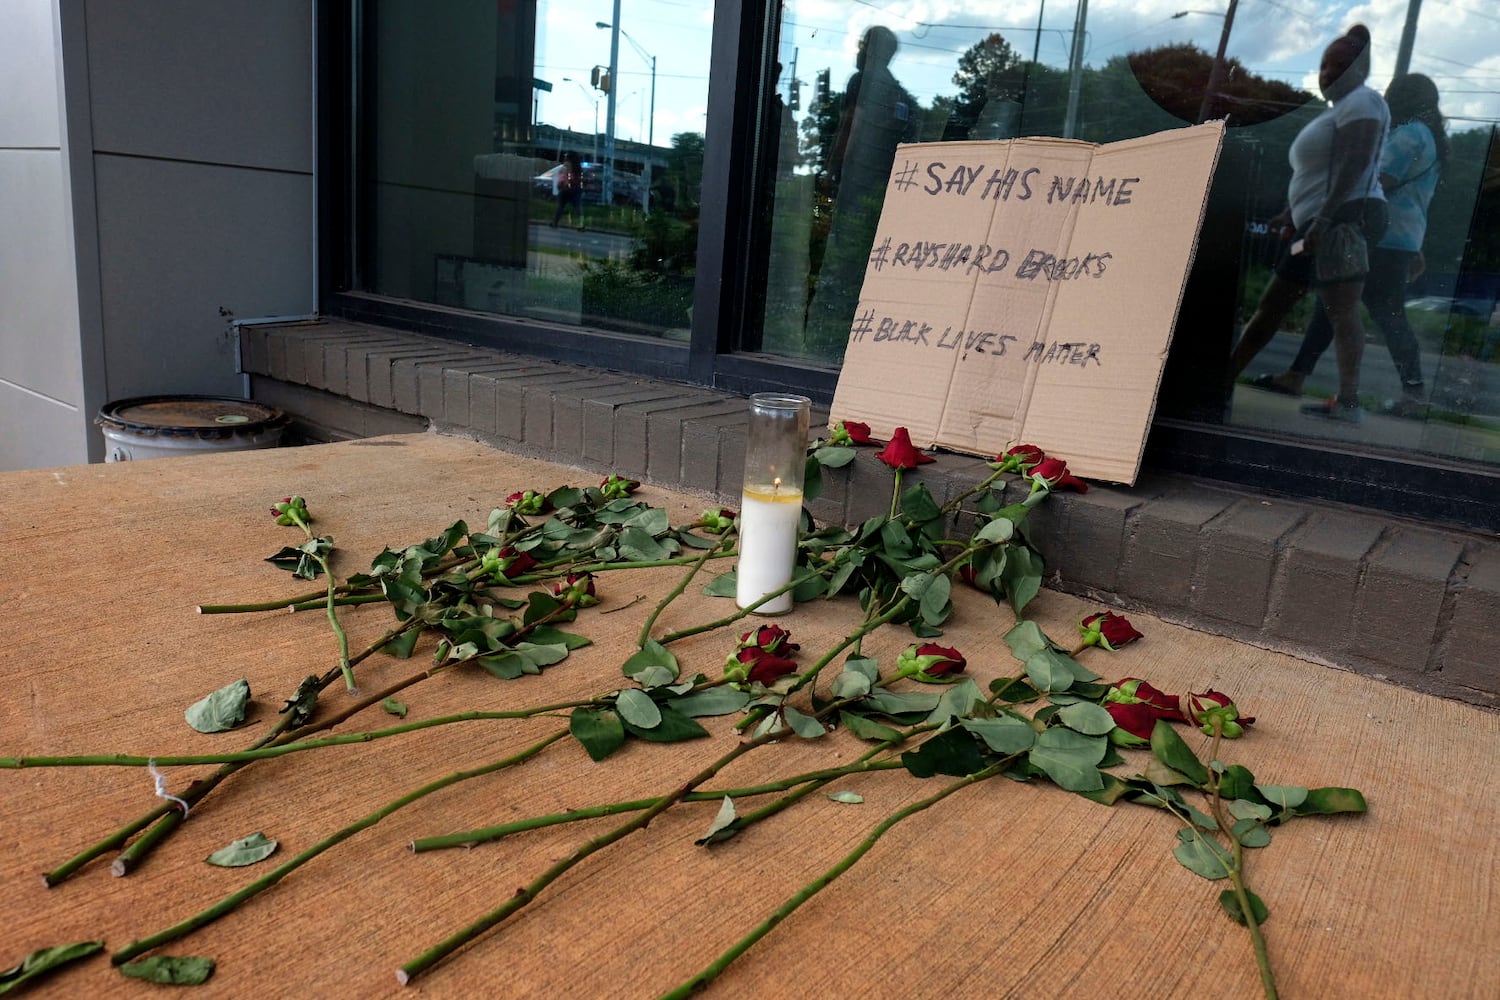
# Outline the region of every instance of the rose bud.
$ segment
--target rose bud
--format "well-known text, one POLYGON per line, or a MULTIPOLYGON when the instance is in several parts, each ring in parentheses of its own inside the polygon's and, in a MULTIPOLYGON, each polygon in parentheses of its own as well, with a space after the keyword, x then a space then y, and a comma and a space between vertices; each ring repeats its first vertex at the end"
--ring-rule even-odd
POLYGON ((888 444, 875 456, 881 461, 891 467, 898 470, 913 469, 918 465, 936 461, 931 457, 926 455, 916 448, 911 441, 909 431, 904 427, 896 427, 888 444))
POLYGON ((926 683, 951 683, 957 680, 957 675, 966 669, 966 660, 958 650, 930 643, 910 646, 898 656, 896 676, 913 678, 926 683))
POLYGON ((1108 733, 1108 740, 1115 745, 1127 747, 1137 747, 1149 745, 1151 735, 1159 716, 1150 706, 1142 702, 1132 703, 1108 702, 1104 707, 1115 723, 1115 728, 1108 733))
POLYGON ((565 606, 582 608, 592 606, 600 602, 596 595, 594 577, 589 572, 575 574, 569 574, 564 580, 553 583, 552 592, 565 606))
POLYGON ((801 646, 791 642, 789 631, 776 624, 762 625, 743 634, 740 638, 736 648, 740 650, 749 649, 758 649, 773 653, 795 652, 801 646))
POLYGON ((309 524, 312 520, 302 496, 292 496, 284 498, 271 506, 270 511, 275 519, 275 523, 282 526, 290 526, 296 524, 309 524))
POLYGON ((796 673, 797 665, 791 660, 755 647, 749 647, 740 650, 729 658, 725 672, 726 678, 735 683, 753 682, 768 686, 783 677, 796 673))
POLYGON ((1020 444, 997 456, 993 462, 989 463, 991 468, 1004 472, 1024 472, 1045 459, 1045 453, 1038 447, 1028 444, 1020 444))
POLYGON ((1227 695, 1211 690, 1201 694, 1191 693, 1181 698, 1181 717, 1186 721, 1198 724, 1205 735, 1213 735, 1216 722, 1224 738, 1237 738, 1243 734, 1244 729, 1254 723, 1254 717, 1240 717, 1237 707, 1227 695))
POLYGON ((600 489, 604 497, 610 500, 621 499, 638 490, 641 485, 639 481, 627 479, 612 473, 600 483, 600 489))
POLYGON ((550 505, 545 495, 532 490, 526 490, 511 494, 505 499, 506 506, 521 515, 533 515, 543 513, 550 505))
POLYGON ((830 445, 846 446, 858 444, 874 444, 868 423, 846 420, 834 425, 830 437, 830 445))
POLYGON ((727 508, 720 508, 716 510, 705 510, 702 515, 701 522, 704 530, 714 534, 721 534, 733 527, 738 515, 735 511, 727 508))
POLYGON ((1121 646, 1143 637, 1124 616, 1105 611, 1083 618, 1079 626, 1079 631, 1084 645, 1093 646, 1097 645, 1111 651, 1117 650, 1121 646))

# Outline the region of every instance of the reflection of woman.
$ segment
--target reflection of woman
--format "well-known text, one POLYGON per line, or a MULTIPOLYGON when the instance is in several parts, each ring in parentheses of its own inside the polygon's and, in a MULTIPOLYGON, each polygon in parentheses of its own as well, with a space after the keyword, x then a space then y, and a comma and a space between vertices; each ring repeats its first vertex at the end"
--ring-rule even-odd
POLYGON ((552 227, 557 227, 566 208, 571 207, 576 225, 580 229, 584 228, 583 222, 582 205, 584 182, 582 165, 578 153, 569 150, 564 157, 561 168, 557 176, 557 200, 552 227))
POLYGON ((1292 307, 1314 286, 1332 324, 1339 371, 1339 393, 1325 405, 1303 408, 1314 415, 1356 422, 1362 418, 1358 400, 1359 371, 1365 337, 1358 308, 1365 275, 1361 273, 1318 282, 1315 265, 1320 246, 1326 253, 1335 241, 1330 237, 1335 224, 1362 223, 1366 240, 1374 241, 1382 234, 1384 198, 1378 179, 1378 158, 1390 118, 1382 96, 1365 85, 1370 63, 1368 30, 1358 24, 1326 47, 1320 64, 1319 87, 1332 105, 1300 131, 1288 151, 1292 172, 1282 224, 1289 220, 1296 231, 1231 356, 1231 374, 1236 377, 1271 339, 1292 307))
MULTIPOLYGON (((1428 208, 1449 150, 1436 86, 1428 76, 1410 73, 1392 81, 1385 94, 1393 125, 1382 155, 1380 180, 1389 204, 1389 225, 1385 235, 1370 253, 1370 271, 1363 287, 1362 299, 1383 335, 1401 379, 1402 398, 1396 405, 1397 412, 1409 415, 1421 414, 1424 383, 1417 339, 1406 317, 1404 302, 1406 284, 1424 270, 1421 249, 1426 230, 1428 208)), ((1290 395, 1300 395, 1305 380, 1334 337, 1326 313, 1320 306, 1315 312, 1297 356, 1288 372, 1278 374, 1264 373, 1249 384, 1290 395)))
POLYGON ((830 230, 808 314, 808 344, 815 354, 834 354, 847 337, 898 144, 907 137, 911 124, 907 93, 888 67, 898 49, 898 39, 892 30, 878 24, 866 30, 859 43, 855 73, 848 79, 838 135, 829 158, 829 175, 835 191, 830 230))

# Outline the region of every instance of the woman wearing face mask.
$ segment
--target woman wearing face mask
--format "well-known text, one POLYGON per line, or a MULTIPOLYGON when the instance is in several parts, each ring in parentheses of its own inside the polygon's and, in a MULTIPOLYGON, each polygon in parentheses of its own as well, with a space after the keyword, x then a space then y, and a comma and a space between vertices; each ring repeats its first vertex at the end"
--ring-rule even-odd
POLYGON ((1358 402, 1359 370, 1365 340, 1359 305, 1365 274, 1361 272, 1320 280, 1317 263, 1320 247, 1326 252, 1332 248, 1331 230, 1339 223, 1357 223, 1369 245, 1378 241, 1385 228, 1384 197, 1379 180, 1379 158, 1391 115, 1381 95, 1365 85, 1370 65, 1370 32, 1362 25, 1356 25, 1326 47, 1320 64, 1319 86, 1331 105, 1298 133, 1288 152, 1293 173, 1288 189, 1288 204, 1278 221, 1293 226, 1294 235, 1231 356, 1231 377, 1237 377, 1274 335, 1289 311, 1311 289, 1315 289, 1332 325, 1339 373, 1339 394, 1326 403, 1304 407, 1304 413, 1356 423, 1363 417, 1358 402))

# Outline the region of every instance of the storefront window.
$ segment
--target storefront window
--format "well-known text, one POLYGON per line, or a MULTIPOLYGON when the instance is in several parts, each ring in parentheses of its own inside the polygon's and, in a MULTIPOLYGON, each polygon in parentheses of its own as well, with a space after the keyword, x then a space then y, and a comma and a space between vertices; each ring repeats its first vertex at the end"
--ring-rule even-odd
POLYGON ((362 4, 358 29, 362 44, 360 199, 365 230, 358 251, 357 288, 379 295, 482 313, 679 341, 689 338, 706 120, 712 5, 632 0, 618 19, 611 0, 509 0, 433 5, 402 0, 362 4))
MULTIPOLYGON (((1159 414, 1297 439, 1338 442, 1392 455, 1432 455, 1485 463, 1500 462, 1500 218, 1500 156, 1493 135, 1500 99, 1481 68, 1482 47, 1464 56, 1475 35, 1495 38, 1494 19, 1466 13, 1464 37, 1446 19, 1438 32, 1410 10, 1413 43, 1398 51, 1407 5, 1378 16, 1360 7, 1372 35, 1368 85, 1383 92, 1399 69, 1435 82, 1443 162, 1429 170, 1433 156, 1406 157, 1413 188, 1431 203, 1418 230, 1405 223, 1408 250, 1395 277, 1372 241, 1371 300, 1388 304, 1378 318, 1361 306, 1365 336, 1357 408, 1335 410, 1333 420, 1312 411, 1340 389, 1335 348, 1320 351, 1311 294, 1280 320, 1268 344, 1236 373, 1231 357, 1287 242, 1274 224, 1287 202, 1290 146, 1327 105, 1317 81, 1323 48, 1355 20, 1325 7, 1315 20, 1249 2, 1155 16, 1133 7, 1074 8, 957 4, 942 18, 911 5, 874 5, 854 0, 787 0, 779 6, 772 98, 763 117, 764 189, 772 200, 763 260, 766 296, 759 349, 788 358, 837 364, 842 356, 897 143, 1046 135, 1104 143, 1221 117, 1229 123, 1197 261, 1176 334, 1159 414), (1296 361, 1310 323, 1313 338, 1296 361), (1297 363, 1307 373, 1282 378, 1297 363)), ((1399 107, 1392 136, 1413 114, 1399 107)))

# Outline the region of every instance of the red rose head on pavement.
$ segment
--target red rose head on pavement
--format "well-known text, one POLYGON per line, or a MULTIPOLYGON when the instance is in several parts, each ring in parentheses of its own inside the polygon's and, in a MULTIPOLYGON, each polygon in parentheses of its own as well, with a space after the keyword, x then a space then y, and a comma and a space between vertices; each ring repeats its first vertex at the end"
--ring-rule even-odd
POLYGON ((1241 717, 1237 707, 1226 694, 1211 690, 1200 694, 1191 693, 1181 697, 1181 719, 1197 725, 1207 735, 1213 735, 1216 723, 1225 738, 1237 738, 1255 721, 1254 717, 1241 717))
POLYGON ((1162 717, 1149 705, 1142 702, 1131 703, 1107 702, 1104 707, 1114 721, 1116 728, 1108 734, 1109 741, 1119 746, 1132 747, 1141 747, 1149 744, 1152 732, 1158 719, 1162 717))
POLYGON ((564 580, 554 583, 552 593, 566 606, 582 608, 599 604, 593 574, 585 573, 570 573, 564 580))
POLYGON ((604 497, 611 500, 622 499, 640 488, 640 482, 622 477, 612 473, 600 483, 600 489, 604 497))
POLYGON ((920 464, 930 463, 936 460, 923 453, 912 444, 908 430, 904 427, 897 427, 893 432, 892 437, 887 444, 876 456, 880 461, 895 469, 903 470, 916 468, 920 464))
POLYGON ((896 677, 909 677, 928 683, 952 683, 966 668, 966 658, 956 649, 932 643, 910 646, 898 656, 896 677))
POLYGON ((1084 645, 1097 645, 1111 651, 1143 637, 1124 616, 1105 611, 1085 617, 1080 623, 1079 630, 1084 645))
POLYGON ((738 650, 755 649, 778 654, 795 651, 800 648, 798 644, 791 642, 789 631, 776 624, 769 624, 759 626, 743 634, 736 645, 738 650))

